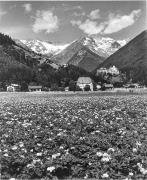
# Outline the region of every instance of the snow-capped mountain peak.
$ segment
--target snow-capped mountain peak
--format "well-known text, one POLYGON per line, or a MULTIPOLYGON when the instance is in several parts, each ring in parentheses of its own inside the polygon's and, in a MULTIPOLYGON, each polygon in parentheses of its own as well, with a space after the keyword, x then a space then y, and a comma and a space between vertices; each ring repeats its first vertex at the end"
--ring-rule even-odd
POLYGON ((92 36, 88 36, 83 38, 82 37, 81 42, 82 44, 87 47, 91 50, 97 54, 98 54, 104 57, 107 57, 114 53, 116 51, 127 43, 127 41, 125 40, 115 40, 109 37, 100 37, 92 36))
POLYGON ((19 40, 32 50, 37 53, 44 54, 46 54, 51 55, 59 53, 61 51, 66 48, 69 44, 59 45, 55 45, 49 42, 37 40, 19 40))
MULTIPOLYGON (((115 52, 120 48, 126 44, 128 42, 125 40, 115 40, 109 37, 103 37, 91 35, 92 36, 89 36, 83 37, 70 43, 71 44, 56 45, 52 43, 49 41, 31 40, 21 40, 22 43, 35 52, 41 54, 47 55, 51 57, 51 56, 55 56, 59 54, 63 51, 69 46, 73 46, 71 45, 76 43, 76 42, 81 44, 81 45, 86 47, 98 55, 106 58, 115 52)), ((71 50, 70 48, 67 50, 71 50)))

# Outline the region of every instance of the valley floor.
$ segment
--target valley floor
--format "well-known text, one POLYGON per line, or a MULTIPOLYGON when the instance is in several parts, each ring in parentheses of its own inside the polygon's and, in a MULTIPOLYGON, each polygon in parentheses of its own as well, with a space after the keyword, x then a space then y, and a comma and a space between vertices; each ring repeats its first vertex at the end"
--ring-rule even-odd
POLYGON ((91 178, 100 179, 147 179, 147 93, 136 93, 88 92, 65 92, 57 93, 53 92, 25 93, 10 93, 4 92, 0 94, 0 122, 2 135, 1 136, 1 179, 7 179, 11 178, 22 179, 55 179, 76 178, 87 179, 91 178))

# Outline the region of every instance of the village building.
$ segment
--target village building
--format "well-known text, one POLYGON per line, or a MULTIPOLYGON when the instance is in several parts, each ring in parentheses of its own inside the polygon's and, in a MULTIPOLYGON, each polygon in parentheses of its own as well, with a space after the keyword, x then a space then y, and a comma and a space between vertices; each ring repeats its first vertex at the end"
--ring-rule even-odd
POLYGON ((98 76, 100 74, 108 74, 108 73, 112 75, 119 75, 120 73, 118 69, 114 66, 110 67, 109 69, 105 68, 101 67, 103 68, 98 69, 96 75, 98 76))
POLYGON ((108 70, 107 69, 102 67, 103 68, 98 69, 97 72, 97 76, 100 74, 107 74, 108 72, 108 70))
POLYGON ((104 83, 102 87, 102 91, 103 90, 113 89, 115 87, 111 84, 104 83))
POLYGON ((140 87, 138 83, 132 83, 124 85, 125 88, 139 88, 140 87))
POLYGON ((91 91, 93 91, 93 83, 91 78, 89 77, 79 77, 77 81, 77 86, 79 86, 84 92, 84 88, 88 85, 89 86, 91 91))
POLYGON ((120 72, 119 71, 115 66, 113 66, 108 69, 108 73, 110 73, 112 75, 119 75, 120 72))
POLYGON ((21 86, 17 84, 12 84, 8 86, 7 87, 7 92, 19 92, 21 90, 21 86))
POLYGON ((69 87, 65 87, 65 90, 66 92, 69 91, 69 87))
POLYGON ((29 85, 28 88, 29 92, 34 92, 34 91, 38 92, 42 91, 42 86, 36 85, 29 85))

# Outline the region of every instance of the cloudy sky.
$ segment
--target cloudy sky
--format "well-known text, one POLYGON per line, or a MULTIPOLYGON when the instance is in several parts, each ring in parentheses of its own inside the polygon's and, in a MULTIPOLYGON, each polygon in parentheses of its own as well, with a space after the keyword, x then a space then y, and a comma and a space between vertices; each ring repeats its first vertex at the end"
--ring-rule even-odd
POLYGON ((145 1, 114 1, 80 2, 76 1, 72 2, 62 1, 56 2, 52 1, 34 2, 35 1, 4 2, 0 1, 0 32, 2 32, 10 35, 11 37, 21 39, 36 39, 50 41, 57 44, 68 43, 80 37, 93 34, 97 34, 99 36, 104 36, 111 37, 115 39, 130 39, 134 37, 142 31, 146 29, 146 6, 145 1))

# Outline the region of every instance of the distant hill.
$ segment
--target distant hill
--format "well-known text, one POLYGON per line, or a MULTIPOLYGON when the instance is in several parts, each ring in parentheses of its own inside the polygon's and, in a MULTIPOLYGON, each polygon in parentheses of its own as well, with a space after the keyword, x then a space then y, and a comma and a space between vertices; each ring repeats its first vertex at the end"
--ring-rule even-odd
POLYGON ((113 54, 106 59, 99 67, 105 67, 107 68, 113 65, 114 65, 122 71, 127 73, 127 76, 131 76, 129 77, 133 79, 134 82, 142 81, 141 82, 146 84, 147 86, 147 30, 141 33, 134 38, 128 43, 113 54))

